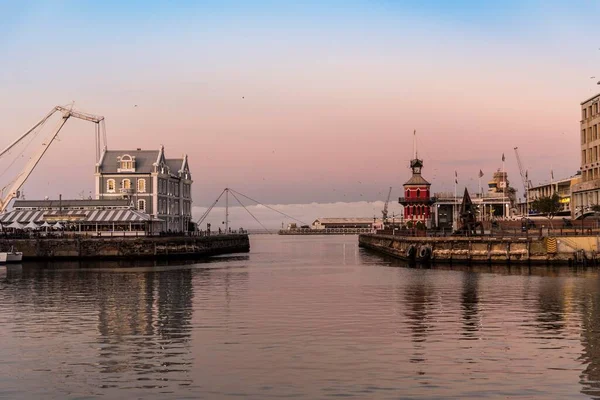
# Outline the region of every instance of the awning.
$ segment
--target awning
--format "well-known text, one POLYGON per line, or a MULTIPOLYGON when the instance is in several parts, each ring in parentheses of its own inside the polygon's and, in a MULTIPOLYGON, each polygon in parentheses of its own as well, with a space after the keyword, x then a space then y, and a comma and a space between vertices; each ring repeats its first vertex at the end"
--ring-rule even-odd
POLYGON ((136 210, 130 209, 117 209, 115 210, 96 210, 82 211, 78 210, 64 211, 52 210, 54 211, 40 210, 36 211, 24 210, 14 210, 0 215, 0 223, 5 224, 9 224, 16 221, 23 224, 27 224, 33 221, 35 223, 42 223, 46 221, 45 216, 54 217, 49 219, 54 220, 57 216, 62 215, 78 217, 80 223, 140 223, 152 220, 152 216, 136 210))

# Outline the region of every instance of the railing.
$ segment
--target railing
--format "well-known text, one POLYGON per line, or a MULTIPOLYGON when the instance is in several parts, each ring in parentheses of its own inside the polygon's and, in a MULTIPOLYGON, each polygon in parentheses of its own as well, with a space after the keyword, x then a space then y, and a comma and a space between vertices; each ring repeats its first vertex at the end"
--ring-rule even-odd
POLYGON ((423 204, 424 203, 431 204, 438 200, 435 198, 428 198, 430 199, 424 198, 416 198, 418 197, 412 198, 400 197, 399 199, 399 203, 419 203, 423 204))

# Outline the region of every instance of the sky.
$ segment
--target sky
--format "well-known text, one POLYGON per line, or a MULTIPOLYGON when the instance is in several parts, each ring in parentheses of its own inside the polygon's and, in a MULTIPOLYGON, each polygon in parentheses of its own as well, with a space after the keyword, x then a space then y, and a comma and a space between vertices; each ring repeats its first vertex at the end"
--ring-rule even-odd
MULTIPOLYGON (((453 191, 455 170, 459 178, 459 193, 465 185, 476 192, 479 170, 484 171, 484 184, 501 165, 504 152, 510 183, 523 193, 513 148, 517 146, 533 184, 549 180, 551 169, 556 178, 570 176, 579 169, 579 103, 600 91, 600 43, 594 39, 600 3, 584 0, 578 3, 551 1, 309 1, 106 1, 0 1, 0 144, 2 148, 27 130, 54 106, 74 103, 77 109, 106 117, 109 149, 155 149, 164 144, 168 158, 188 154, 194 179, 194 204, 206 208, 226 186, 269 204, 337 204, 384 201, 391 185, 394 199, 401 195, 401 185, 411 176, 407 164, 412 155, 413 130, 417 131, 419 156, 424 159, 423 176, 432 183, 432 192, 453 191)), ((24 187, 29 198, 73 197, 93 190, 94 144, 92 123, 69 121, 24 187)))

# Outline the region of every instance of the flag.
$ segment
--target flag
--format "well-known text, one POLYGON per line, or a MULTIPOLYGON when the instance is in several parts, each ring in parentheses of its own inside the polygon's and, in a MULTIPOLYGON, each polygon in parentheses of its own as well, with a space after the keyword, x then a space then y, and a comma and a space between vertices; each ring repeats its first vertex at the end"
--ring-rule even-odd
POLYGON ((458 184, 457 172, 455 169, 455 184, 458 184))
POLYGON ((526 180, 528 180, 528 172, 526 169, 525 176, 526 180))
POLYGON ((481 169, 480 168, 479 174, 479 178, 483 177, 484 175, 481 169))
POLYGON ((554 179, 553 170, 551 170, 551 179, 553 180, 554 179))
POLYGON ((505 156, 503 152, 502 157, 502 162, 506 161, 505 160, 505 156))

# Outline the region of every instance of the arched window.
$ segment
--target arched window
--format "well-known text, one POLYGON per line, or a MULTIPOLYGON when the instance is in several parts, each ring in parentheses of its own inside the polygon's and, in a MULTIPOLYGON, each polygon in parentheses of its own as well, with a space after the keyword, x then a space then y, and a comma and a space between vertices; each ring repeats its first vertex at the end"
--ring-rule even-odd
POLYGON ((131 183, 130 179, 123 179, 121 185, 123 189, 131 189, 131 183))
POLYGON ((107 192, 110 193, 114 193, 115 191, 115 180, 113 179, 108 179, 107 182, 107 192))
POLYGON ((421 191, 419 190, 421 189, 417 189, 416 193, 416 197, 419 198, 420 198, 421 191))
POLYGON ((138 192, 146 192, 146 180, 144 179, 139 179, 137 183, 138 188, 137 189, 138 192))
POLYGON ((133 158, 129 155, 126 154, 121 157, 120 162, 120 169, 122 170, 126 170, 130 171, 134 170, 134 163, 133 158))
POLYGON ((138 210, 145 212, 146 210, 146 200, 142 199, 140 200, 138 200, 138 210))
POLYGON ((410 198, 410 190, 408 189, 406 189, 406 198, 410 198))

